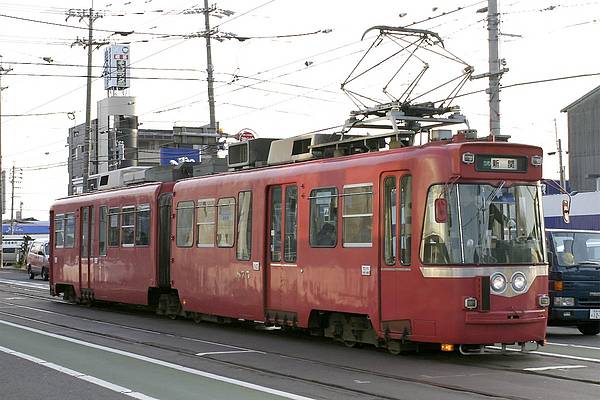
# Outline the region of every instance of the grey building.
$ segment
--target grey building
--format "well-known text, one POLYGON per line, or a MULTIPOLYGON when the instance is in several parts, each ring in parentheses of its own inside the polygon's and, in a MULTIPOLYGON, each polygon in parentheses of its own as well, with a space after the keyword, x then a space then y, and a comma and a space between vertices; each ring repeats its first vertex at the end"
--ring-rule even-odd
POLYGON ((569 178, 571 189, 580 192, 597 190, 596 180, 600 175, 600 85, 561 110, 561 112, 566 112, 568 117, 568 140, 569 178))

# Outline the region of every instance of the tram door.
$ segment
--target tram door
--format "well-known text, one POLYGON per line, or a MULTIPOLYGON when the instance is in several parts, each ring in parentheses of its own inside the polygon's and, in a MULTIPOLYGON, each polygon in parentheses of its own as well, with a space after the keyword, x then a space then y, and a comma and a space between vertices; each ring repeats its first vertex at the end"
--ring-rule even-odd
POLYGON ((298 291, 301 286, 300 278, 302 270, 298 264, 297 243, 298 197, 298 190, 295 184, 273 186, 269 187, 268 206, 268 220, 267 239, 268 247, 266 252, 267 280, 268 284, 267 291, 267 312, 271 314, 277 314, 279 318, 291 321, 296 317, 288 310, 295 310, 297 305, 295 300, 298 296, 298 291))
POLYGON ((159 212, 158 213, 158 249, 159 253, 158 258, 158 283, 159 287, 164 288, 170 287, 170 268, 171 224, 172 201, 173 197, 173 193, 164 193, 159 196, 158 201, 159 212))
POLYGON ((80 230, 79 241, 80 245, 79 266, 79 281, 80 291, 83 289, 92 289, 93 272, 92 270, 94 261, 92 247, 93 243, 94 219, 93 206, 85 206, 80 208, 80 230))
POLYGON ((382 174, 381 186, 380 216, 381 242, 380 257, 381 285, 380 297, 381 311, 381 319, 383 323, 388 322, 388 327, 392 330, 401 332, 404 328, 402 321, 406 319, 406 305, 402 300, 407 292, 408 284, 407 279, 411 270, 412 218, 412 177, 405 171, 382 174))

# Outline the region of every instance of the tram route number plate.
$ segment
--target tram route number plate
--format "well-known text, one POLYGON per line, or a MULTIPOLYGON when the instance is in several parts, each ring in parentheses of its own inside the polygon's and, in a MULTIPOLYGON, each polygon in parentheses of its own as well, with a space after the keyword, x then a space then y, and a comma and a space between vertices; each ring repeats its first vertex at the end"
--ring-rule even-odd
POLYGON ((600 319, 600 309, 591 309, 590 312, 590 319, 600 319))
POLYGON ((494 158, 492 157, 490 161, 491 161, 491 165, 490 166, 492 170, 517 170, 518 166, 517 160, 513 158, 494 158))

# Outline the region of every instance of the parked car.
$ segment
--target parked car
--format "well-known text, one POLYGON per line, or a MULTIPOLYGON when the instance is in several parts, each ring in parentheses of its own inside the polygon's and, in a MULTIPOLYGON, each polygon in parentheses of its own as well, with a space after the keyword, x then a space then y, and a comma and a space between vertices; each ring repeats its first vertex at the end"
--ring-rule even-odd
POLYGON ((546 229, 548 248, 550 254, 549 292, 551 299, 548 321, 548 325, 567 325, 576 326, 583 335, 595 335, 600 333, 600 231, 567 230, 563 229, 546 229))
POLYGON ((27 269, 30 279, 34 279, 37 274, 41 276, 43 280, 48 280, 49 276, 49 243, 48 239, 35 239, 32 243, 27 256, 27 269))

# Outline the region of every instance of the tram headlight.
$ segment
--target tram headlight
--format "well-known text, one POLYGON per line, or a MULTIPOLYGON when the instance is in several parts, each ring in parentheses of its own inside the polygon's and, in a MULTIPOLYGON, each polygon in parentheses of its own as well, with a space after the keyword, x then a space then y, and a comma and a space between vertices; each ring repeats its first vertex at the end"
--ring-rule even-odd
POLYGON ((506 277, 501 273, 497 272, 492 275, 490 279, 490 285, 493 291, 498 293, 502 293, 506 289, 507 283, 506 277))
POLYGON ((515 273, 514 273, 511 279, 511 284, 513 289, 517 292, 523 292, 527 287, 527 279, 525 275, 521 272, 517 272, 515 273))

